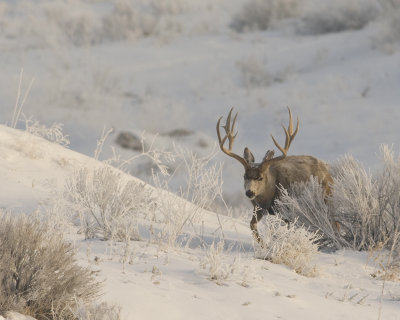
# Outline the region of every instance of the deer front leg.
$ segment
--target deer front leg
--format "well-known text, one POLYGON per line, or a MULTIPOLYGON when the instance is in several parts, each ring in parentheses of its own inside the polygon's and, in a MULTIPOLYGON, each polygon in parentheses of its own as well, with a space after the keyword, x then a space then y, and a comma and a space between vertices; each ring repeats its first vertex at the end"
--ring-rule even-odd
POLYGON ((257 224, 261 219, 263 217, 264 211, 263 209, 257 206, 255 206, 253 212, 253 216, 250 223, 250 228, 252 232, 252 234, 255 240, 262 246, 263 246, 263 241, 260 236, 257 228, 257 224))

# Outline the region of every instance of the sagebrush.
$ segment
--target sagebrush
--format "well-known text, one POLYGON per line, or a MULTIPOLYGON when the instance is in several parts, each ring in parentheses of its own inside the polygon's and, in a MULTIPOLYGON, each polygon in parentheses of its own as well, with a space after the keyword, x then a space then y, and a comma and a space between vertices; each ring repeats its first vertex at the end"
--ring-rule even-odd
POLYGON ((260 259, 267 259, 274 263, 287 265, 298 273, 307 276, 311 276, 315 274, 315 267, 312 260, 318 251, 318 242, 320 238, 317 232, 311 232, 302 227, 296 226, 296 221, 289 225, 282 220, 280 216, 269 215, 259 222, 258 229, 262 240, 261 244, 256 244, 255 251, 256 257, 260 259))
POLYGON ((332 168, 332 175, 333 179, 332 194, 325 203, 316 179, 312 178, 309 182, 294 185, 288 190, 282 192, 282 196, 276 203, 275 210, 281 214, 284 218, 293 221, 293 217, 298 217, 298 222, 314 231, 322 232, 324 242, 337 248, 348 247, 357 250, 366 250, 384 243, 386 248, 393 251, 399 250, 400 212, 400 157, 395 158, 393 150, 386 146, 382 146, 382 168, 374 173, 367 171, 360 163, 350 156, 342 157, 332 168))
POLYGON ((369 23, 375 20, 379 15, 379 5, 374 0, 352 0, 340 1, 331 1, 316 3, 316 5, 311 7, 312 9, 305 11, 301 18, 297 28, 300 33, 310 34, 314 35, 341 32, 352 30, 358 30, 364 28, 369 23))
POLYGON ((33 135, 37 136, 66 147, 70 144, 69 136, 63 133, 63 124, 59 123, 53 123, 50 127, 46 127, 46 126, 31 118, 27 118, 25 121, 25 130, 29 133, 33 135))
MULTIPOLYGON (((154 184, 156 188, 154 214, 155 221, 162 223, 162 229, 157 238, 170 246, 182 245, 183 244, 189 245, 192 238, 200 236, 200 230, 199 225, 206 210, 210 210, 216 199, 218 198, 223 200, 222 191, 222 166, 219 164, 212 164, 211 159, 216 155, 213 150, 208 156, 202 157, 192 151, 183 149, 175 146, 175 157, 178 167, 175 171, 179 175, 173 175, 170 177, 161 177, 155 174, 153 176, 154 184), (171 188, 175 188, 177 196, 171 195, 171 188), (184 181, 180 180, 183 176, 184 181)), ((219 232, 223 233, 221 224, 219 232)))
POLYGON ((266 30, 281 20, 295 16, 298 12, 298 1, 292 0, 249 0, 243 7, 241 11, 236 14, 231 23, 231 28, 239 32, 263 30, 266 30))
POLYGON ((85 305, 81 305, 75 313, 77 320, 121 320, 121 310, 120 306, 109 304, 107 302, 103 302, 98 304, 85 305))
POLYGON ((180 32, 181 26, 175 17, 186 10, 187 4, 182 0, 147 0, 143 1, 139 0, 133 1, 123 0, 109 1, 109 5, 104 6, 105 10, 98 10, 96 1, 77 0, 72 2, 64 1, 42 1, 38 3, 32 3, 28 1, 21 1, 7 7, 7 14, 2 16, 4 23, 0 29, 0 33, 8 34, 14 37, 24 37, 30 40, 35 39, 35 46, 42 47, 56 47, 61 44, 79 47, 87 47, 117 41, 132 41, 146 37, 166 35, 180 32), (16 15, 22 16, 21 23, 12 18, 16 15), (47 28, 50 32, 42 32, 47 28))
POLYGON ((226 262, 226 256, 224 252, 224 246, 225 244, 223 240, 220 240, 219 242, 211 244, 205 254, 204 258, 200 264, 201 268, 207 270, 209 280, 215 281, 218 284, 223 284, 225 281, 230 279, 233 275, 235 271, 237 261, 235 260, 230 263, 226 262))
POLYGON ((73 175, 69 177, 65 186, 66 196, 72 209, 77 213, 82 230, 87 238, 99 237, 103 239, 112 239, 120 241, 125 240, 139 240, 140 236, 138 226, 138 220, 140 216, 145 215, 151 205, 152 197, 148 190, 143 183, 127 179, 123 173, 107 165, 103 165, 91 170, 84 168, 77 170, 73 175))
POLYGON ((55 319, 59 318, 66 319, 75 319, 74 314, 79 305, 91 303, 100 293, 101 285, 90 270, 79 266, 76 262, 74 247, 63 240, 62 235, 56 234, 39 221, 22 215, 14 216, 0 212, 0 314, 4 314, 10 310, 33 316, 38 319, 55 319))
POLYGON ((372 40, 374 45, 379 48, 388 53, 393 53, 400 43, 400 0, 380 0, 379 2, 381 6, 381 13, 377 22, 377 25, 372 36, 372 40))
POLYGON ((274 209, 284 220, 292 222, 295 221, 298 226, 305 226, 311 232, 318 232, 322 238, 318 241, 321 246, 333 246, 338 248, 342 246, 342 240, 338 237, 335 225, 335 219, 328 205, 325 201, 322 187, 317 178, 311 177, 309 181, 292 184, 289 189, 280 188, 281 195, 275 202, 274 209))

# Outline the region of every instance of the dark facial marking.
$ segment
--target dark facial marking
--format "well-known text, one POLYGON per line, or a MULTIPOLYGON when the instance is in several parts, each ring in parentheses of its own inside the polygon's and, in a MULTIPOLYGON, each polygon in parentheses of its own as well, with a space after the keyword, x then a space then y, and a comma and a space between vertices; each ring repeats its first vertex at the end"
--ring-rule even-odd
POLYGON ((262 180, 262 178, 260 174, 260 170, 257 168, 249 168, 251 169, 247 169, 244 176, 244 179, 249 180, 262 180))

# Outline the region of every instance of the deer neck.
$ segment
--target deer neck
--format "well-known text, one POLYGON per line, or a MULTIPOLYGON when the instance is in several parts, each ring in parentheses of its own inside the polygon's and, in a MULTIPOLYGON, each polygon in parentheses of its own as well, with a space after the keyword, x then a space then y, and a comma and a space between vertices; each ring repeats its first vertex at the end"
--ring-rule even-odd
POLYGON ((273 204, 276 193, 276 178, 272 175, 269 167, 267 167, 264 172, 263 174, 264 188, 263 192, 258 195, 254 200, 255 203, 262 208, 266 209, 270 208, 273 204))

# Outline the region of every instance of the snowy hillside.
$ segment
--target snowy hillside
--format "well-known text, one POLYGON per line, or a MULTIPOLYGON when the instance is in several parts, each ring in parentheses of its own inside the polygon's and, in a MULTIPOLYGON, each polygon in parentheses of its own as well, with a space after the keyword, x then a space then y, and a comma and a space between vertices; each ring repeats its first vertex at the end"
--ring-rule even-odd
MULTIPOLYGON (((222 217, 219 223, 215 213, 203 212, 200 222, 204 231, 199 235, 193 234, 195 240, 188 246, 168 246, 151 239, 148 232, 142 232, 142 241, 129 241, 129 248, 122 242, 104 241, 92 239, 85 240, 83 235, 75 234, 79 230, 70 224, 63 228, 66 238, 77 246, 80 263, 99 271, 98 277, 104 280, 104 300, 121 306, 123 319, 189 319, 242 319, 246 318, 257 319, 273 318, 289 319, 377 319, 381 308, 381 319, 398 319, 400 293, 398 283, 387 281, 382 292, 382 281, 371 276, 379 271, 375 258, 372 254, 342 250, 332 254, 319 252, 314 259, 315 273, 313 277, 301 276, 286 266, 273 264, 267 261, 255 259, 248 222, 222 217), (224 234, 226 250, 212 244, 222 238, 220 227, 224 234)), ((104 165, 80 154, 24 132, 0 126, 0 163, 2 182, 1 207, 16 212, 30 212, 37 204, 42 204, 42 213, 51 212, 49 197, 63 190, 64 182, 79 168, 93 169, 104 165)), ((52 213, 51 219, 59 221, 62 211, 52 213)), ((142 182, 132 177, 127 177, 138 185, 142 182)), ((164 193, 164 198, 173 197, 179 202, 175 196, 164 193)), ((195 232, 193 225, 187 232, 195 232)), ((176 210, 173 215, 181 213, 176 210)))
MULTIPOLYGON (((201 154, 208 154, 216 139, 215 130, 216 120, 234 106, 239 113, 238 128, 239 133, 235 147, 238 153, 247 145, 260 159, 271 146, 270 133, 282 140, 281 123, 286 121, 286 105, 300 118, 301 129, 291 149, 292 154, 311 154, 331 163, 347 152, 370 167, 377 167, 377 153, 381 144, 398 145, 400 137, 396 128, 399 115, 399 40, 398 0, 359 0, 327 2, 316 0, 293 1, 251 0, 156 0, 108 1, 104 0, 4 1, 0 4, 0 38, 2 50, 0 85, 0 117, 11 120, 21 68, 24 68, 23 89, 35 78, 23 111, 26 117, 32 117, 49 126, 54 122, 63 123, 67 134, 71 135, 71 148, 90 156, 104 125, 115 129, 107 144, 114 145, 119 132, 128 131, 139 137, 144 130, 150 137, 159 133, 158 148, 169 148, 173 140, 201 154), (187 135, 178 137, 170 135, 176 128, 188 131, 187 135)), ((220 154, 217 161, 225 161, 224 191, 230 203, 244 202, 238 164, 220 154)), ((149 173, 134 163, 131 172, 150 182, 149 173)), ((103 157, 108 158, 111 151, 106 147, 103 157)), ((127 150, 126 158, 135 153, 127 150)))

